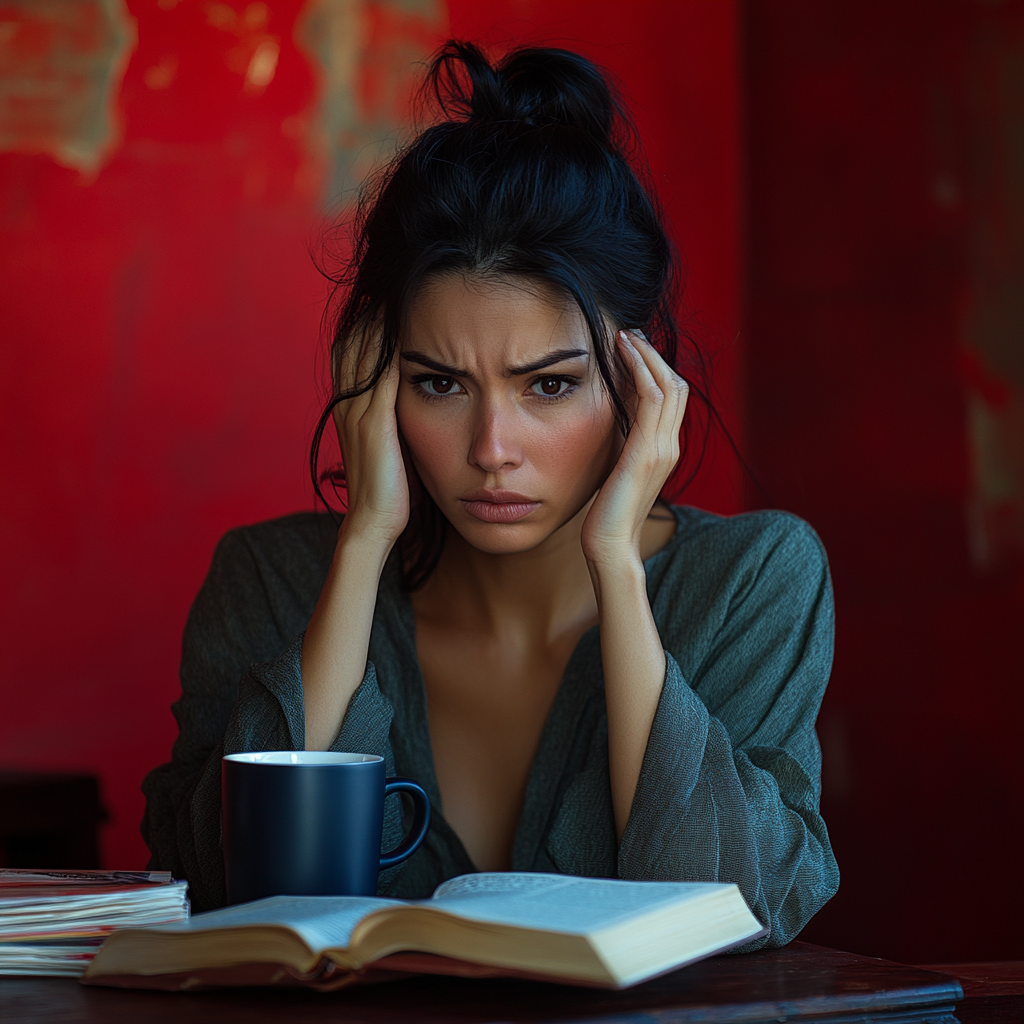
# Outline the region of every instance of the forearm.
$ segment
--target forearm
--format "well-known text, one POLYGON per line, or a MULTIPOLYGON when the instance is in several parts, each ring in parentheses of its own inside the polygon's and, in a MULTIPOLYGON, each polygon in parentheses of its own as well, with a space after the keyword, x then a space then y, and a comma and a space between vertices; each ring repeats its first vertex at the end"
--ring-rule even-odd
POLYGON ((647 596, 645 575, 642 562, 636 558, 600 567, 591 562, 590 567, 599 609, 601 647, 607 709, 609 773, 617 836, 620 840, 628 821, 650 733, 663 687, 666 664, 664 651, 647 596))
POLYGON ((363 679, 379 581, 391 544, 357 532, 346 520, 341 529, 332 565, 305 635, 301 659, 303 702, 305 721, 305 749, 324 750, 329 748, 339 730, 351 697, 363 679))

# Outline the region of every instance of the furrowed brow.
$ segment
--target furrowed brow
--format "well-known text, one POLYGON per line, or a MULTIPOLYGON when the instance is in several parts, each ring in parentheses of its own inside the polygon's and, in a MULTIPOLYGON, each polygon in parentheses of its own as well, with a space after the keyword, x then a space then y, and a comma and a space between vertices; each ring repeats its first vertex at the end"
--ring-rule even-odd
POLYGON ((543 358, 532 363, 520 366, 510 367, 504 371, 504 376, 509 377, 521 376, 536 372, 567 360, 589 357, 589 352, 585 349, 565 349, 551 353, 543 358))
POLYGON ((446 365, 417 351, 408 351, 401 354, 402 359, 447 376, 468 378, 473 376, 469 371, 446 365))

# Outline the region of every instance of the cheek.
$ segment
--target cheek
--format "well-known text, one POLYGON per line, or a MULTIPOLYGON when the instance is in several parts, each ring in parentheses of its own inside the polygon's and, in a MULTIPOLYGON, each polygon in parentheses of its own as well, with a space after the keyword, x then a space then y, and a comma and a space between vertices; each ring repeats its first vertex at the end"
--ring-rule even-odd
POLYGON ((604 405, 570 412, 536 433, 531 446, 531 460, 535 466, 554 487, 575 498, 581 496, 588 498, 602 483, 614 464, 622 445, 622 439, 610 409, 604 405))
POLYGON ((423 482, 431 489, 431 482, 441 483, 466 463, 464 429, 457 417, 447 416, 421 401, 409 398, 400 393, 396 406, 396 416, 401 433, 414 464, 423 482))

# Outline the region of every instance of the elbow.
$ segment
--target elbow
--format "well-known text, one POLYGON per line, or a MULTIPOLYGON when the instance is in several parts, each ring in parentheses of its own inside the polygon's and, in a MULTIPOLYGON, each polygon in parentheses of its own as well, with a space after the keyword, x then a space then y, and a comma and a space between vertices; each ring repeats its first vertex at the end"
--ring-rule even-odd
POLYGON ((754 908, 758 917, 768 917, 769 934, 758 941, 758 945, 751 944, 751 948, 775 948, 783 946, 794 940, 812 918, 839 890, 839 869, 830 847, 826 844, 815 851, 807 850, 808 856, 801 860, 788 886, 775 903, 775 907, 754 908))

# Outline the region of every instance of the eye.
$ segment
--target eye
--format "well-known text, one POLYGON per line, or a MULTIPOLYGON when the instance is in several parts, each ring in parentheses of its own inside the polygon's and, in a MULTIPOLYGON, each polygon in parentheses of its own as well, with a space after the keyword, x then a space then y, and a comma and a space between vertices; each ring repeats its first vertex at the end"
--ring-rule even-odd
POLYGON ((457 391, 459 386, 456 380, 452 378, 437 376, 421 378, 417 382, 428 395, 437 396, 447 395, 457 391))
POLYGON ((538 378, 531 386, 531 390, 537 395, 549 398, 555 398, 564 396, 574 389, 575 381, 562 376, 549 376, 538 378))

